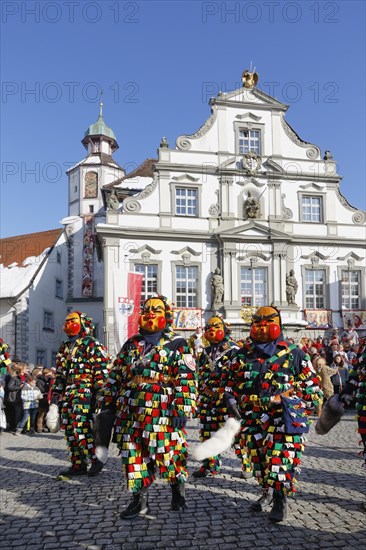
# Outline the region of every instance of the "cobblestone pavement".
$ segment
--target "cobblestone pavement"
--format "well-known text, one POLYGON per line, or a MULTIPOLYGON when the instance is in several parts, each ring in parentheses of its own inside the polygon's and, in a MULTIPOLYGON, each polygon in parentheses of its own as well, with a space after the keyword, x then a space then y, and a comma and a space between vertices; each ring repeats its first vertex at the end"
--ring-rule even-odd
MULTIPOLYGON (((119 459, 114 445, 109 459, 101 474, 93 478, 82 477, 76 480, 59 481, 55 478, 59 470, 68 465, 65 441, 62 434, 40 434, 18 437, 6 433, 1 436, 1 502, 2 524, 0 543, 2 550, 18 549, 119 550, 181 549, 201 550, 257 548, 276 549, 362 549, 366 548, 366 475, 361 466, 354 414, 351 410, 327 436, 318 436, 311 426, 296 495, 290 503, 288 520, 280 524, 272 524, 263 513, 251 513, 248 505, 258 497, 258 487, 254 479, 244 480, 240 478, 240 463, 231 450, 223 455, 222 474, 196 481, 191 475, 187 484, 188 507, 183 513, 170 511, 170 492, 168 487, 158 479, 150 491, 151 514, 147 517, 121 521, 119 513, 130 499, 122 477, 119 459)), ((194 446, 198 441, 197 421, 193 420, 188 427, 188 440, 194 446)), ((198 464, 192 461, 189 466, 190 473, 194 471, 198 464)))

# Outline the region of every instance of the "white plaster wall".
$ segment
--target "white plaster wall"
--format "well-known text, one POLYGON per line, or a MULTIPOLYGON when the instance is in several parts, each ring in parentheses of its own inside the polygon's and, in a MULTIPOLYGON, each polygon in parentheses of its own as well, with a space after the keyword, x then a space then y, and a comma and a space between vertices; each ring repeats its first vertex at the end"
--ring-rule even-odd
POLYGON ((36 348, 46 350, 46 367, 52 366, 51 361, 51 353, 57 351, 64 336, 62 328, 66 314, 66 307, 65 302, 67 287, 67 248, 64 234, 62 234, 47 260, 29 290, 29 319, 28 328, 29 350, 29 362, 36 364, 36 348), (46 310, 54 314, 54 331, 43 331, 44 311, 46 310), (62 280, 63 284, 63 299, 56 298, 55 293, 56 283, 56 279, 62 280), (57 263, 57 252, 61 252, 61 263, 57 263))

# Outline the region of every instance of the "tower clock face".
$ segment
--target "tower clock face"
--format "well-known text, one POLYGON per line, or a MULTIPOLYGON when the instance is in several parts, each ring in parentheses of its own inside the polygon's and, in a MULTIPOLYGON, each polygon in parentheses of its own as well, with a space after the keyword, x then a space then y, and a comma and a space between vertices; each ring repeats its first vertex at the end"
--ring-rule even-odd
POLYGON ((84 197, 87 198, 95 198, 97 197, 98 187, 98 174, 95 172, 88 172, 85 174, 84 183, 84 197))

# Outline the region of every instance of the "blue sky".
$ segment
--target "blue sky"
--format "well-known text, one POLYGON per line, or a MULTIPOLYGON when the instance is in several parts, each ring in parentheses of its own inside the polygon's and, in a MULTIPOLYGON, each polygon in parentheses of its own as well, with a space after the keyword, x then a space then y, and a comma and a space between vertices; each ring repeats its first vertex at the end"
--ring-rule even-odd
POLYGON ((162 136, 166 136, 171 147, 179 135, 195 132, 210 115, 209 97, 239 87, 242 72, 253 62, 260 76, 259 88, 290 106, 286 118, 302 139, 316 144, 324 151, 329 149, 338 163, 338 171, 343 177, 341 192, 352 205, 365 209, 365 1, 258 1, 230 2, 214 1, 72 1, 2 1, 1 5, 2 36, 1 63, 2 94, 1 99, 1 237, 54 229, 67 214, 67 167, 81 160, 86 155, 81 140, 86 128, 98 118, 99 91, 103 89, 104 119, 116 134, 120 148, 115 155, 116 160, 129 172, 147 157, 155 157, 162 136))

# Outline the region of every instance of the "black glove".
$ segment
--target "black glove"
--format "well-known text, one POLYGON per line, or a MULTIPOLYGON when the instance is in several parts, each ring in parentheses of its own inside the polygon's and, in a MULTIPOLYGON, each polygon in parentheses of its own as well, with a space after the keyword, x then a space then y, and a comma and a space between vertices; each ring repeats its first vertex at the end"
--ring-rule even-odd
POLYGON ((233 395, 229 392, 225 392, 224 395, 224 399, 226 407, 229 408, 233 406, 237 406, 237 401, 233 395))
POLYGON ((185 416, 173 416, 172 419, 172 424, 173 428, 180 429, 186 428, 185 427, 187 422, 187 417, 185 416))
POLYGON ((352 403, 353 399, 353 396, 350 394, 345 393, 341 393, 340 395, 339 393, 339 401, 347 406, 348 406, 352 403))
POLYGON ((58 405, 61 398, 61 395, 56 393, 54 393, 51 398, 51 400, 50 404, 54 404, 58 405))
POLYGON ((238 420, 242 420, 241 415, 238 409, 237 402, 237 401, 234 396, 230 393, 225 391, 224 396, 224 401, 228 411, 230 415, 231 414, 238 420))

